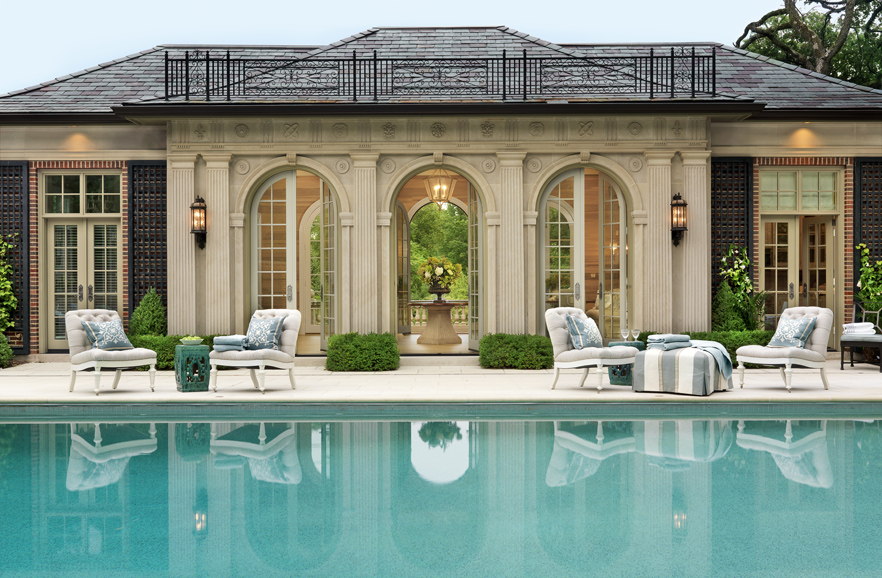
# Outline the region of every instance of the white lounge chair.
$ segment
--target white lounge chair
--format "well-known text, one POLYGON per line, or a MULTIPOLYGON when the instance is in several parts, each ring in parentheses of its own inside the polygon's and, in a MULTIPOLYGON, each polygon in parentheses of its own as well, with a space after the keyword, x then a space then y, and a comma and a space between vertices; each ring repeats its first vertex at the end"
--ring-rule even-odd
POLYGON ((115 369, 115 374, 112 389, 117 389, 121 374, 121 369, 149 365, 149 380, 151 391, 154 391, 157 356, 155 351, 143 348, 136 348, 124 350, 106 350, 93 348, 82 325, 82 321, 103 322, 121 319, 114 310, 95 309, 70 311, 65 314, 65 322, 71 361, 71 378, 69 392, 73 391, 78 372, 94 368, 94 393, 99 395, 101 373, 101 369, 115 369))
POLYGON ((827 345, 834 319, 832 309, 816 307, 797 307, 785 309, 781 315, 781 319, 797 319, 813 316, 817 318, 812 332, 804 348, 790 347, 771 347, 756 345, 741 346, 735 353, 738 364, 740 387, 744 387, 745 363, 750 363, 780 368, 787 392, 791 392, 792 367, 819 369, 825 389, 830 389, 826 373, 827 345))
POLYGON ((571 343, 566 321, 566 314, 587 320, 588 316, 582 309, 576 308, 560 307, 547 310, 545 314, 546 324, 553 348, 554 358, 554 379, 551 389, 555 389, 561 368, 584 368, 584 373, 578 387, 583 386, 591 367, 597 367, 597 391, 602 391, 603 367, 614 365, 633 364, 638 351, 635 347, 623 346, 575 349, 571 343))
POLYGON ((301 322, 301 314, 298 310, 275 309, 256 310, 253 318, 264 319, 285 316, 282 325, 282 329, 279 339, 279 349, 264 349, 237 351, 225 351, 221 352, 212 350, 209 355, 210 365, 210 380, 213 391, 217 392, 217 367, 221 366, 249 368, 253 385, 263 393, 265 380, 266 368, 287 369, 291 388, 295 390, 295 380, 293 372, 298 334, 301 322))

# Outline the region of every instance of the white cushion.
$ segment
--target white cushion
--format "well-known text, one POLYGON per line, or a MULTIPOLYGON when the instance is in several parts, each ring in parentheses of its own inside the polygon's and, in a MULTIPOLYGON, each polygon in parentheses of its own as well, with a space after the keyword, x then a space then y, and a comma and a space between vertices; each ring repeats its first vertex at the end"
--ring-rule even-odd
POLYGON ((146 366, 151 363, 155 364, 157 359, 156 353, 152 350, 143 348, 134 348, 126 350, 112 350, 90 349, 81 352, 71 356, 71 364, 77 365, 92 361, 111 362, 101 364, 106 367, 112 366, 112 362, 143 361, 146 366))
POLYGON ((802 360, 816 362, 824 362, 826 359, 826 355, 810 349, 790 347, 777 347, 771 348, 758 345, 741 346, 736 352, 737 357, 748 357, 764 359, 787 359, 802 360))
POLYGON ((554 358, 554 361, 563 363, 576 361, 605 360, 613 360, 634 358, 638 352, 636 348, 628 346, 613 346, 615 347, 595 348, 586 348, 579 350, 574 349, 562 353, 554 358))
MULTIPOLYGON (((210 359, 218 362, 227 361, 254 361, 256 366, 258 361, 272 361, 284 363, 294 363, 294 358, 283 351, 268 349, 261 349, 259 350, 229 351, 220 352, 213 349, 209 354, 210 359)), ((224 363, 218 363, 220 366, 224 363)))

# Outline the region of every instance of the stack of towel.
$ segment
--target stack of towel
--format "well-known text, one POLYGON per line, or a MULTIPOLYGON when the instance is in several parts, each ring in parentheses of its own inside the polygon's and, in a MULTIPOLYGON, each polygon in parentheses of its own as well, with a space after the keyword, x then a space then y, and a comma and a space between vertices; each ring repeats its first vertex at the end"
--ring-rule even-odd
POLYGON ((213 347, 214 350, 219 352, 228 351, 243 351, 246 349, 248 342, 247 336, 243 335, 232 335, 228 336, 219 336, 214 338, 213 347))
POLYGON ((649 336, 647 342, 647 349, 651 349, 672 350, 682 348, 691 347, 690 336, 681 334, 658 334, 649 336))
POLYGON ((858 323, 849 323, 843 325, 844 330, 842 335, 871 335, 875 334, 875 325, 870 322, 860 322, 858 323))

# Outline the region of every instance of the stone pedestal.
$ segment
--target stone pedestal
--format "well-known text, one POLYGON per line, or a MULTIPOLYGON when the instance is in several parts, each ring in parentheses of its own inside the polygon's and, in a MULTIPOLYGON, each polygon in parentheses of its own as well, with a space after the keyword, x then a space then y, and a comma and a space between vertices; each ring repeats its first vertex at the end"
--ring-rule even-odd
POLYGON ((430 303, 424 305, 428 313, 427 325, 420 336, 417 340, 417 344, 430 345, 461 344, 461 339, 454 329, 452 324, 451 311, 455 304, 443 302, 444 303, 430 303))

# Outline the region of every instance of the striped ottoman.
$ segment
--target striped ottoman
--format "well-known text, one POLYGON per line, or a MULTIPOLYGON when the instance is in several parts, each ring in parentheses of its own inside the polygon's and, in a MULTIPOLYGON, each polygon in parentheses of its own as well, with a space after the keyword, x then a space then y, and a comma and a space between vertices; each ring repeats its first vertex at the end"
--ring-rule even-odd
POLYGON ((732 389, 732 380, 723 378, 712 354, 697 348, 689 347, 668 351, 653 349, 639 352, 635 359, 632 390, 637 392, 673 393, 690 395, 707 396, 716 391, 732 389))

